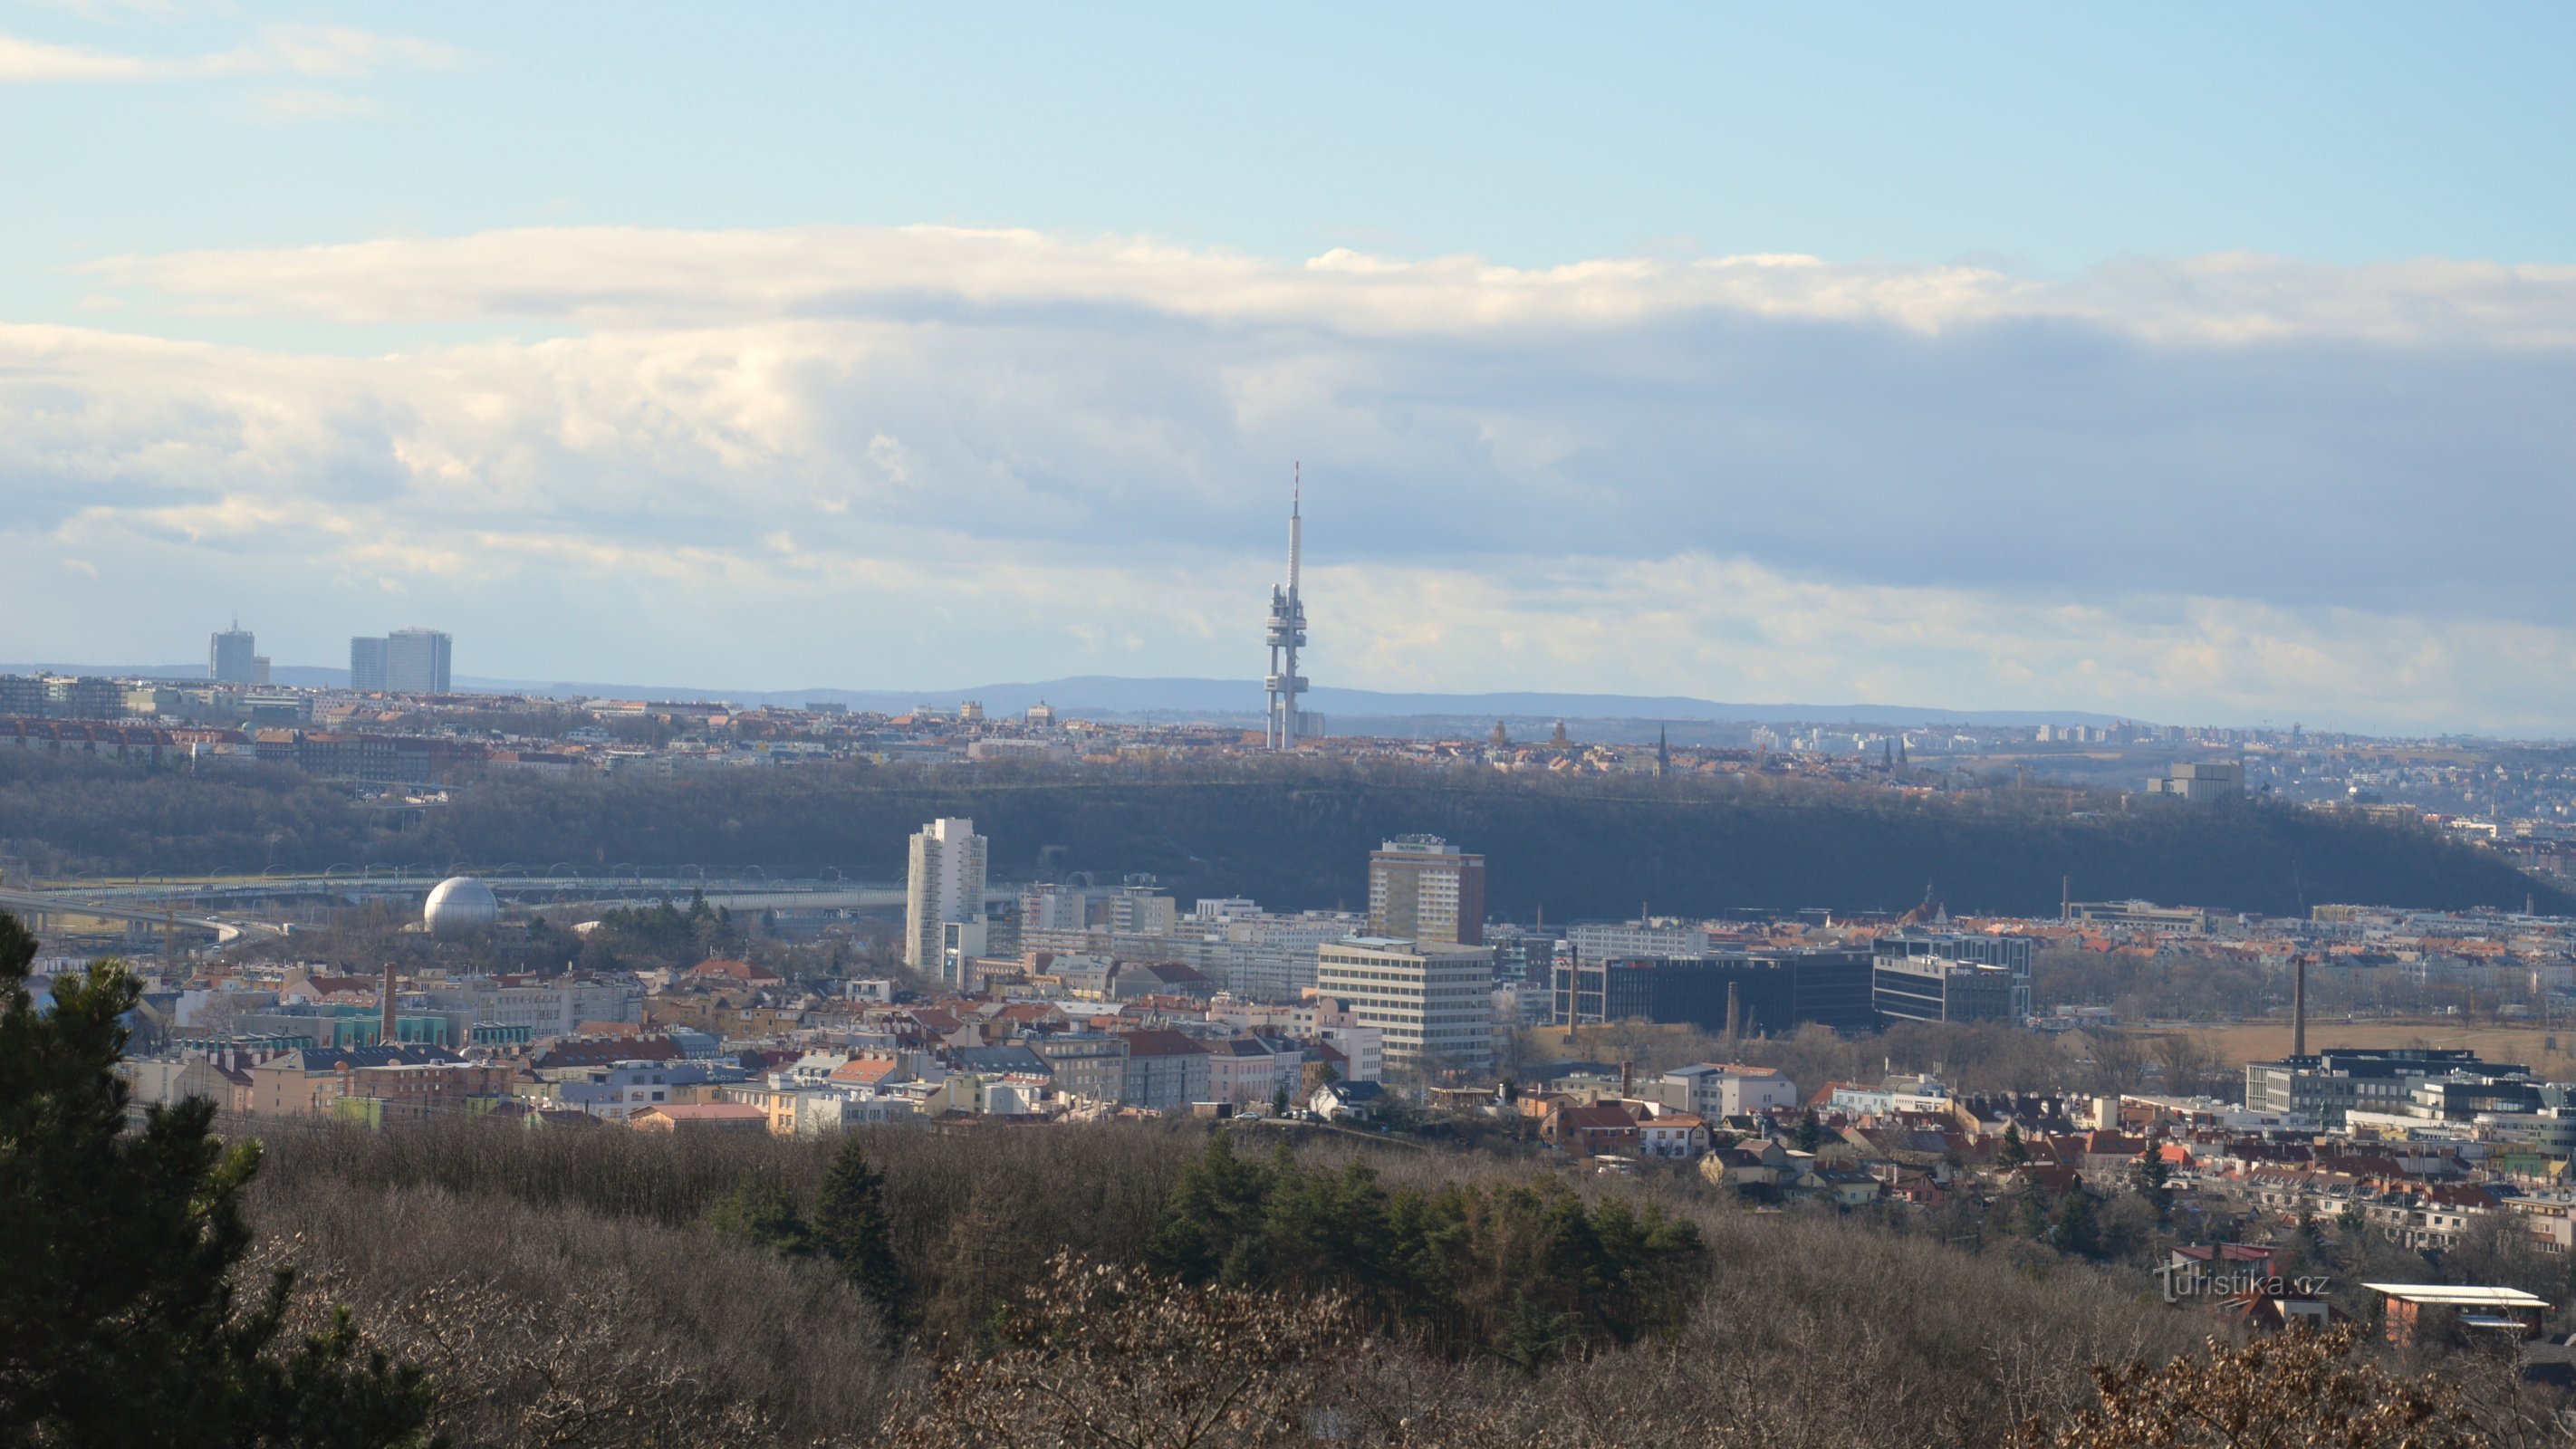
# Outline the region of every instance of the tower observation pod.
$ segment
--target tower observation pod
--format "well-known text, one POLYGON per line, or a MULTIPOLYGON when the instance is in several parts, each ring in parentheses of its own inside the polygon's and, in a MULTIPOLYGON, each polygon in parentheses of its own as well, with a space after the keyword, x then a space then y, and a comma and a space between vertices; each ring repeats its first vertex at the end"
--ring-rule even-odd
POLYGON ((1306 622, 1300 595, 1300 580, 1302 479, 1300 471, 1293 479, 1287 574, 1284 586, 1274 586, 1266 631, 1270 665, 1264 681, 1267 698, 1266 743, 1273 750, 1294 749, 1300 737, 1300 696, 1308 690, 1308 681, 1298 673, 1298 652, 1306 643, 1306 622))

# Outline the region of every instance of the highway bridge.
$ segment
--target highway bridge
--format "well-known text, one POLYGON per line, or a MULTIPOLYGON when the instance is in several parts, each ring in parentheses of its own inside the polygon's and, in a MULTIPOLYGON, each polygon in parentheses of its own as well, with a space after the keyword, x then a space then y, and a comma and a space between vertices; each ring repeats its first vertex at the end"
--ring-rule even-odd
POLYGON ((98 902, 70 892, 0 890, 0 907, 29 920, 31 927, 39 930, 48 915, 73 915, 213 933, 219 944, 228 944, 246 935, 282 936, 287 933, 283 925, 247 917, 178 909, 176 905, 154 906, 137 902, 98 902))

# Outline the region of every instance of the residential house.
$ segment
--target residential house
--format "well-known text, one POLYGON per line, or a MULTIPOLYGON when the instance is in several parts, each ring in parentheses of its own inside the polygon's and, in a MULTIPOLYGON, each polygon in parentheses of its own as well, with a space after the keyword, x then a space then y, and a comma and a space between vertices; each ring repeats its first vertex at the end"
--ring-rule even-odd
POLYGON ((1271 1103, 1280 1092, 1294 1089, 1296 1072, 1303 1062, 1303 1051, 1259 1036, 1238 1036, 1207 1043, 1210 1076, 1207 1099, 1239 1107, 1271 1103))
POLYGON ((1210 1058, 1207 1046, 1175 1030, 1147 1028, 1125 1032, 1128 1048, 1123 1103, 1163 1113, 1183 1113, 1192 1103, 1209 1099, 1210 1058))
POLYGON ((769 1115, 762 1107, 741 1103, 708 1103, 704 1104, 665 1104, 649 1106, 627 1118, 629 1126, 642 1131, 677 1133, 756 1133, 768 1130, 769 1115))
POLYGON ((1694 1161, 1707 1152, 1710 1145, 1710 1133, 1705 1121, 1694 1113, 1665 1112, 1637 1122, 1637 1149, 1641 1156, 1666 1160, 1694 1161))
POLYGON ((1316 1086, 1311 1099, 1311 1108, 1323 1121, 1372 1120, 1381 1114, 1387 1102, 1383 1087, 1379 1083, 1335 1081, 1316 1086))
POLYGON ((1638 1144, 1639 1128, 1637 1119, 1618 1107, 1566 1105, 1555 1108, 1541 1124, 1540 1139, 1560 1149, 1588 1156, 1632 1153, 1638 1144))

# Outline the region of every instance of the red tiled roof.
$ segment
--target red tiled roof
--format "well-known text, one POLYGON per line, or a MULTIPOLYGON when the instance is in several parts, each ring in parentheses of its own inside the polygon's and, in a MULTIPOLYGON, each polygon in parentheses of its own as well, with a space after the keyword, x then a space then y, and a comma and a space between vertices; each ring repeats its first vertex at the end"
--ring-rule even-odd
POLYGON ((1207 1054, 1207 1048, 1194 1039, 1175 1031, 1148 1028, 1126 1032, 1131 1058, 1143 1056, 1182 1056, 1194 1054, 1207 1054))

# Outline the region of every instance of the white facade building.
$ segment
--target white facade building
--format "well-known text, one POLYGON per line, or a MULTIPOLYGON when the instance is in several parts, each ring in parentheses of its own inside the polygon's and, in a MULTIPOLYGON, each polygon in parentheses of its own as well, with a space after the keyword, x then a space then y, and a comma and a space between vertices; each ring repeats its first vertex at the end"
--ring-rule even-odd
POLYGON ((1222 925, 1224 960, 1221 969, 1207 972, 1239 995, 1270 1001, 1290 1001, 1316 983, 1317 950, 1326 943, 1347 939, 1361 930, 1365 922, 1355 913, 1311 911, 1293 915, 1254 914, 1228 919, 1222 925))
POLYGON ((1037 931, 1060 931, 1081 932, 1087 928, 1088 899, 1084 893, 1058 884, 1033 885, 1018 898, 1022 935, 1037 931))
POLYGON ((445 632, 415 627, 396 630, 387 636, 384 658, 385 687, 396 693, 443 694, 450 692, 452 640, 445 632))
POLYGON ((1382 1079, 1384 1063, 1384 1034, 1379 1028, 1373 1026, 1343 1025, 1317 1028, 1316 1038, 1341 1053, 1347 1064, 1343 1079, 1355 1082, 1376 1082, 1382 1079))
POLYGON ((1485 1074, 1492 1068, 1492 959, 1487 948, 1362 936, 1321 946, 1318 951, 1317 992, 1344 1002, 1357 1022, 1381 1030, 1389 1066, 1412 1066, 1429 1073, 1485 1074))
POLYGON ((449 1018, 451 1044, 468 1042, 472 1026, 526 1027, 536 1039, 570 1034, 583 1022, 640 1022, 643 1018, 643 986, 629 978, 570 979, 506 985, 494 978, 469 978, 423 991, 430 1011, 449 1018))
POLYGON ((1758 1114, 1798 1104, 1796 1085, 1774 1068, 1746 1065, 1705 1063, 1666 1072, 1665 1082, 1682 1084, 1687 1090, 1689 1112, 1706 1119, 1758 1114))
POLYGON ((1617 923, 1586 923, 1568 927, 1565 938, 1583 963, 1633 959, 1697 959, 1708 954, 1706 932, 1700 925, 1675 919, 1661 918, 1617 923))
MULTIPOLYGON (((986 840, 974 833, 972 819, 942 818, 931 822, 911 837, 907 892, 906 965, 962 988, 965 982, 943 975, 948 935, 944 928, 951 923, 982 925, 986 870, 986 840)), ((979 930, 975 948, 982 950, 979 930)))

